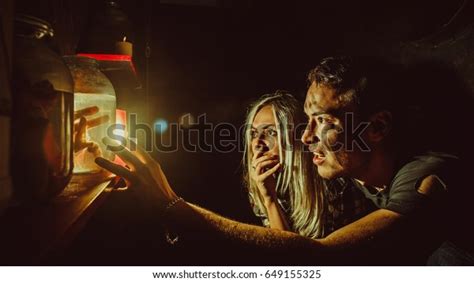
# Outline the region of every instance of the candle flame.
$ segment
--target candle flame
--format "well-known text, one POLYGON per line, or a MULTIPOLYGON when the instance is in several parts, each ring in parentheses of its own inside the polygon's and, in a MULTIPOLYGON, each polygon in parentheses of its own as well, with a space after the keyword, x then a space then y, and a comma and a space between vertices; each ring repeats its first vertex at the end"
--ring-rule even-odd
POLYGON ((123 37, 123 42, 126 42, 126 36, 123 37))

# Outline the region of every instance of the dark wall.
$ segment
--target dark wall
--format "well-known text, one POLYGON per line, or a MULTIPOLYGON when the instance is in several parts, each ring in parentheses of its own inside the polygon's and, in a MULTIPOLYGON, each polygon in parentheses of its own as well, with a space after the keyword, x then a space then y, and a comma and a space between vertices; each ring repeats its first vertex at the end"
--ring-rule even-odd
MULTIPOLYGON (((470 51, 473 43, 472 5, 468 4, 460 11, 464 1, 419 1, 415 3, 405 4, 398 1, 386 1, 376 4, 371 1, 362 1, 357 3, 314 1, 310 4, 292 1, 254 1, 245 5, 222 8, 162 5, 153 5, 151 16, 151 37, 152 55, 150 59, 150 89, 152 113, 155 117, 163 117, 174 122, 182 113, 189 112, 196 116, 205 112, 209 120, 216 122, 226 121, 239 126, 243 121, 246 109, 250 102, 262 94, 285 88, 302 98, 305 92, 307 72, 323 57, 341 54, 372 55, 381 56, 392 61, 409 64, 417 61, 432 60, 440 61, 460 72, 463 77, 472 84, 473 55, 470 51)), ((240 191, 238 164, 240 153, 208 154, 180 152, 176 154, 157 156, 163 161, 171 180, 179 191, 214 209, 237 217, 241 214, 240 191)), ((137 30, 138 47, 142 38, 137 30)))

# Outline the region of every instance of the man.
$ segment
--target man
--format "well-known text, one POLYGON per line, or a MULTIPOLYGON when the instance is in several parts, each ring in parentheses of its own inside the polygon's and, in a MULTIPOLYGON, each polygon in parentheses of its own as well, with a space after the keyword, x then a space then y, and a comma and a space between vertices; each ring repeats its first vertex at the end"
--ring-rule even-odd
MULTIPOLYGON (((422 151, 430 147, 418 147, 412 139, 412 130, 418 127, 417 121, 409 111, 407 105, 410 100, 410 85, 403 85, 403 74, 393 66, 368 59, 363 63, 350 58, 329 58, 322 61, 309 75, 310 85, 305 105, 305 110, 309 118, 308 127, 302 139, 314 154, 314 161, 320 175, 325 178, 331 179, 341 176, 351 177, 364 193, 380 209, 371 215, 370 228, 377 228, 379 232, 385 230, 391 235, 399 238, 392 238, 395 248, 390 248, 385 242, 377 247, 389 251, 389 261, 407 263, 423 263, 438 246, 450 235, 461 232, 459 228, 453 230, 447 223, 456 219, 452 215, 453 209, 448 198, 463 191, 458 190, 463 186, 460 162, 456 157, 446 154, 422 151), (408 232, 398 230, 390 231, 397 223, 408 232), (409 257, 403 254, 410 249, 409 257), (417 241, 413 236, 421 237, 417 241)), ((431 262, 437 259, 440 264, 439 258, 432 257, 431 262)))
MULTIPOLYGON (((349 58, 326 58, 309 75, 310 84, 305 103, 305 111, 310 119, 302 140, 314 154, 314 162, 323 178, 350 177, 379 209, 319 240, 312 240, 292 233, 238 223, 186 202, 177 196, 171 188, 159 164, 143 151, 132 152, 120 145, 107 141, 129 165, 130 170, 100 158, 96 160, 98 164, 136 185, 135 189, 147 198, 152 199, 148 208, 161 213, 165 227, 185 240, 204 233, 207 238, 217 238, 233 245, 240 245, 250 250, 256 249, 263 252, 252 252, 252 256, 264 253, 289 258, 283 264, 425 264, 430 255, 447 239, 447 233, 453 231, 449 226, 448 191, 459 186, 459 177, 455 174, 458 163, 455 157, 442 154, 428 154, 415 158, 407 136, 401 135, 404 125, 398 95, 406 88, 401 85, 397 72, 393 72, 385 65, 367 60, 356 60, 349 58)), ((268 174, 275 173, 277 168, 268 170, 268 174)), ((199 243, 207 246, 212 240, 199 243)), ((266 264, 274 262, 261 261, 266 264)))

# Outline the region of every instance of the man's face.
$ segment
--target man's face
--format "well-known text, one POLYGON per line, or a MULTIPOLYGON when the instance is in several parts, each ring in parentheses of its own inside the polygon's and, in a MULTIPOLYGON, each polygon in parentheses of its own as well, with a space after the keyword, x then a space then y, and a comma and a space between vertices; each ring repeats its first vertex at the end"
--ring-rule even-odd
POLYGON ((310 151, 314 153, 313 162, 317 167, 319 174, 326 179, 332 179, 344 176, 350 176, 364 164, 364 155, 356 148, 352 148, 348 149, 347 143, 353 140, 345 133, 347 125, 345 119, 348 113, 352 112, 353 107, 342 102, 338 99, 338 95, 334 89, 313 82, 308 90, 305 105, 305 111, 308 117, 308 125, 302 137, 302 142, 309 146, 310 151))

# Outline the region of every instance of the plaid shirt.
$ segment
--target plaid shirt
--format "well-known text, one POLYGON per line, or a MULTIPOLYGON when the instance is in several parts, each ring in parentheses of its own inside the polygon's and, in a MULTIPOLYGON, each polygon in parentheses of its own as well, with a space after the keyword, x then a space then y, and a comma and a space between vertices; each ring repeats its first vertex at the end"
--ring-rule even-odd
POLYGON ((350 179, 340 178, 330 181, 326 181, 325 190, 326 201, 325 202, 326 213, 325 220, 324 236, 328 235, 334 231, 344 226, 353 222, 369 213, 375 209, 375 207, 371 201, 367 199, 357 186, 356 187, 350 179))
MULTIPOLYGON (((325 181, 325 204, 324 233, 323 238, 334 231, 364 216, 375 209, 373 203, 366 198, 359 188, 355 186, 351 180, 341 178, 329 181, 325 181)), ((251 195, 250 197, 250 201, 254 214, 261 219, 263 226, 269 227, 270 223, 266 214, 258 209, 251 195)), ((288 199, 278 199, 278 202, 291 226, 291 220, 289 215, 291 214, 291 207, 288 199)))

